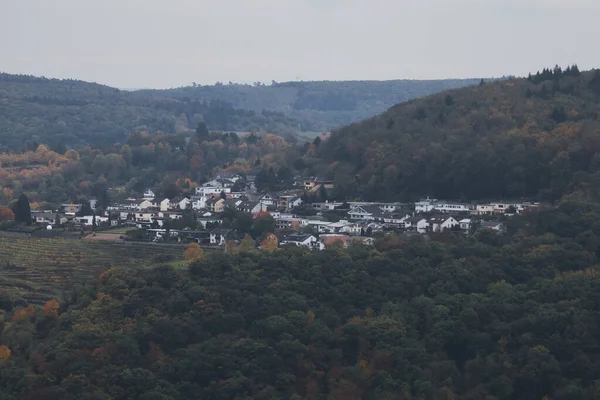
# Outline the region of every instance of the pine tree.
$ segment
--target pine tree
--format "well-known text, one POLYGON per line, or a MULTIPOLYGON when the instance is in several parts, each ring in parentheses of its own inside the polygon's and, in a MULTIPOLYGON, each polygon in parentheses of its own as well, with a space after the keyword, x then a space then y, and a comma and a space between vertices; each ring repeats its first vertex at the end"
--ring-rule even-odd
POLYGON ((15 209, 15 221, 18 222, 23 223, 27 225, 31 225, 32 220, 31 216, 31 212, 29 200, 25 194, 21 194, 16 204, 15 209))

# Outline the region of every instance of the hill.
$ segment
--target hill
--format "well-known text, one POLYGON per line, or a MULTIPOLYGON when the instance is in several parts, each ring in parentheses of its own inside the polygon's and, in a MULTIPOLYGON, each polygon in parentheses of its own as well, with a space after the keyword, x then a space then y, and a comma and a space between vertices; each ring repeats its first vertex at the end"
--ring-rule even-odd
POLYGON ((523 198, 554 201, 566 195, 599 199, 600 157, 600 71, 594 70, 581 73, 576 66, 565 69, 546 70, 528 79, 513 79, 453 90, 397 105, 380 115, 335 131, 324 141, 315 141, 298 165, 307 166, 306 172, 336 179, 337 196, 370 200, 395 199, 412 199, 427 195, 441 198, 469 200, 474 199, 523 198))
MULTIPOLYGON (((0 74, 0 145, 3 150, 22 150, 25 143, 32 142, 47 144, 53 147, 81 147, 87 144, 109 146, 114 143, 123 143, 133 130, 156 132, 181 133, 195 128, 199 121, 205 121, 211 130, 235 131, 263 131, 289 135, 297 130, 300 124, 304 124, 308 130, 314 128, 310 124, 287 117, 278 112, 242 110, 233 108, 230 104, 220 101, 179 100, 156 96, 150 93, 124 91, 99 84, 73 80, 50 79, 19 75, 0 74)), ((36 146, 25 146, 35 149, 36 146)))
POLYGON ((184 270, 163 266, 151 269, 111 269, 102 273, 92 286, 75 291, 69 297, 52 301, 39 308, 19 303, 9 296, 0 296, 0 394, 6 400, 102 399, 173 400, 309 399, 386 400, 398 399, 591 400, 600 398, 600 280, 597 265, 600 243, 600 210, 597 205, 564 204, 557 209, 511 218, 507 235, 482 230, 469 237, 451 233, 422 237, 391 237, 380 239, 373 248, 358 246, 313 252, 294 247, 272 252, 214 253, 184 270))
POLYGON ((259 112, 263 110, 276 111, 297 119, 310 121, 318 126, 311 128, 316 131, 325 131, 367 118, 382 112, 396 103, 451 89, 477 84, 480 79, 447 79, 445 80, 402 80, 380 81, 344 81, 274 82, 270 85, 258 84, 253 85, 233 84, 221 84, 201 86, 191 86, 166 90, 157 90, 141 91, 144 93, 178 99, 196 99, 206 101, 218 100, 227 102, 238 108, 253 110, 259 112))

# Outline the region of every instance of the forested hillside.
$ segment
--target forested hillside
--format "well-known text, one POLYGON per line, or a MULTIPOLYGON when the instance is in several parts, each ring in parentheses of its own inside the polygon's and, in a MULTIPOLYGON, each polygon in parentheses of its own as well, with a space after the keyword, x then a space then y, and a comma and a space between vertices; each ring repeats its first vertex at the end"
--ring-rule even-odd
POLYGON ((454 88, 462 87, 478 83, 480 79, 447 79, 443 80, 344 81, 286 82, 280 83, 274 82, 270 85, 258 84, 253 85, 231 84, 223 84, 200 86, 191 86, 167 90, 154 90, 142 92, 173 98, 184 99, 188 98, 209 101, 216 99, 227 102, 238 108, 249 109, 256 111, 269 110, 277 111, 298 119, 312 121, 318 128, 313 130, 325 131, 368 118, 384 111, 389 107, 400 102, 454 88))
POLYGON ((566 195, 599 199, 600 173, 600 69, 581 73, 576 66, 563 69, 546 70, 527 79, 509 79, 450 91, 397 105, 380 115, 360 123, 353 124, 333 132, 327 140, 313 144, 300 164, 308 165, 307 171, 335 178, 339 196, 381 200, 386 199, 412 198, 429 195, 439 198, 461 199, 522 198, 554 201, 566 195))
POLYGON ((108 270, 92 287, 82 289, 61 304, 51 301, 39 310, 4 295, 0 300, 0 397, 4 400, 46 400, 115 399, 148 400, 334 399, 403 400, 415 399, 514 400, 594 400, 600 398, 600 281, 596 264, 600 250, 600 209, 593 205, 566 203, 556 210, 550 209, 508 221, 507 235, 482 230, 470 237, 450 232, 428 238, 391 236, 378 241, 374 249, 362 246, 313 252, 294 247, 271 253, 248 252, 210 255, 182 271, 164 266, 149 270, 108 270))
POLYGON ((229 103, 215 100, 207 101, 169 99, 148 94, 123 91, 102 85, 74 80, 49 79, 18 75, 0 74, 0 145, 2 149, 20 151, 27 147, 26 142, 35 142, 53 147, 81 147, 87 144, 99 146, 109 146, 115 143, 123 143, 134 129, 154 132, 181 133, 189 129, 194 130, 199 121, 205 121, 211 130, 270 132, 286 135, 297 131, 299 126, 307 130, 316 128, 309 123, 292 119, 277 112, 234 109, 229 103))

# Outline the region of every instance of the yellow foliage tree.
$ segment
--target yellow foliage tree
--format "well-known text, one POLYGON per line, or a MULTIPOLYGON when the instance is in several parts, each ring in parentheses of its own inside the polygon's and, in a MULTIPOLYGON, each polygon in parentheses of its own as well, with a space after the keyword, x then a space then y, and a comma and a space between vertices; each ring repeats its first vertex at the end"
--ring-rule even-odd
POLYGON ((58 316, 58 312, 60 305, 60 303, 55 299, 53 299, 48 301, 44 304, 43 309, 42 311, 44 316, 50 317, 54 317, 58 316))
POLYGON ((238 251, 243 252, 253 252, 256 247, 256 243, 249 234, 245 234, 239 245, 238 251))
POLYGON ((273 251, 277 249, 279 244, 277 238, 273 233, 269 233, 261 243, 260 246, 261 250, 266 251, 273 251))
POLYGON ((202 249, 198 243, 190 243, 187 248, 184 252, 184 259, 191 262, 194 261, 201 260, 203 257, 203 253, 202 249))
POLYGON ((11 355, 11 351, 6 345, 2 345, 1 347, 0 345, 0 362, 4 362, 8 360, 9 359, 11 355))

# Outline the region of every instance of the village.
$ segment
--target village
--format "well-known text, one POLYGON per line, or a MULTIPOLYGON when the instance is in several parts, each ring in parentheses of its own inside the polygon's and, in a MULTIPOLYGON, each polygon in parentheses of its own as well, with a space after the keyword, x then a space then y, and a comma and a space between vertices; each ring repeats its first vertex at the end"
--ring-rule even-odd
POLYGON ((211 180, 193 189, 192 194, 175 198, 157 198, 153 189, 147 189, 141 198, 129 197, 122 201, 111 203, 101 210, 95 198, 83 203, 63 203, 58 210, 32 210, 32 220, 42 229, 48 231, 80 231, 84 234, 130 228, 120 239, 152 242, 187 243, 196 242, 203 246, 221 247, 229 243, 239 243, 244 236, 230 220, 242 214, 254 220, 263 219, 267 228, 257 234, 258 244, 268 235, 280 246, 289 245, 302 246, 312 249, 323 249, 327 244, 338 243, 345 247, 353 243, 372 245, 376 237, 386 234, 424 235, 452 231, 469 235, 481 228, 499 232, 505 231, 504 219, 539 207, 538 203, 517 202, 463 203, 438 200, 429 198, 410 203, 356 202, 336 202, 323 199, 323 194, 334 189, 334 182, 317 178, 296 178, 293 187, 285 191, 261 193, 256 189, 253 176, 244 176, 236 173, 227 172, 219 174, 211 180))

